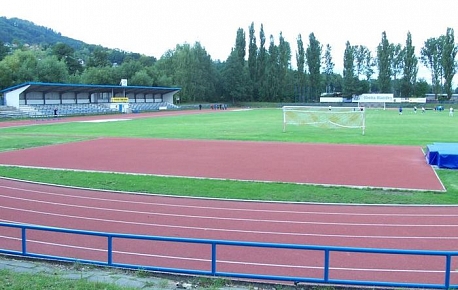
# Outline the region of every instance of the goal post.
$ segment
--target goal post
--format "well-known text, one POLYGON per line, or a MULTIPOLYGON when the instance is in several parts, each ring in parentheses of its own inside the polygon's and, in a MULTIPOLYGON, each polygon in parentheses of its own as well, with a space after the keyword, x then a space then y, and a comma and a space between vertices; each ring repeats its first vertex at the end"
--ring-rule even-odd
POLYGON ((365 132, 365 111, 364 107, 347 107, 303 106, 283 106, 283 132, 286 132, 287 125, 308 125, 323 128, 340 128, 361 129, 364 136, 365 132))

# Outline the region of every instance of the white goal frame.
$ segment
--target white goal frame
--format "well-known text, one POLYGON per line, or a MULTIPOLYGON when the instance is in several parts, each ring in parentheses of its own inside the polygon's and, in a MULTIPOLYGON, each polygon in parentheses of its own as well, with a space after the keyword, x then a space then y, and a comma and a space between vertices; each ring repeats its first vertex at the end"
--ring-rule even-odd
POLYGON ((348 107, 304 106, 283 106, 283 132, 286 132, 287 125, 308 125, 325 128, 342 128, 361 129, 364 136, 365 132, 365 107, 348 107))

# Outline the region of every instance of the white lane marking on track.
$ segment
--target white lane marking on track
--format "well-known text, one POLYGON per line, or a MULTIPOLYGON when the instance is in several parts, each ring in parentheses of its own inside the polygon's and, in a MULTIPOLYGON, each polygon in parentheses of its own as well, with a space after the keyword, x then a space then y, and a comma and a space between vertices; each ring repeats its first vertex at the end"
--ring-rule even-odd
POLYGON ((335 222, 300 221, 288 220, 258 219, 243 218, 210 216, 208 215, 202 216, 181 214, 163 213, 128 210, 107 208, 88 206, 60 203, 23 198, 0 195, 0 197, 4 197, 4 198, 45 204, 54 205, 62 207, 69 207, 87 209, 100 211, 102 210, 111 212, 132 213, 142 215, 148 215, 180 217, 199 219, 224 220, 236 221, 253 222, 279 223, 294 224, 328 225, 349 226, 392 227, 435 227, 433 228, 442 227, 458 227, 458 224, 387 224, 365 223, 335 222))
MULTIPOLYGON (((299 211, 277 210, 254 209, 250 208, 246 209, 242 208, 233 208, 215 207, 203 206, 185 205, 181 205, 162 203, 146 202, 126 201, 92 197, 86 197, 62 194, 35 190, 4 186, 0 186, 0 188, 10 189, 27 192, 37 193, 55 196, 58 196, 76 199, 84 199, 118 203, 152 205, 187 208, 204 209, 224 210, 231 211, 261 212, 272 213, 304 214, 329 215, 336 215, 343 216, 341 215, 354 216, 386 216, 391 217, 395 216, 406 217, 458 217, 458 214, 427 214, 423 213, 413 214, 408 214, 402 213, 398 214, 390 213, 358 213, 336 212, 310 211, 299 211)), ((101 191, 105 193, 107 191, 101 191)), ((234 202, 233 200, 228 202, 234 202)), ((400 210, 404 210, 402 207, 400 210)))
POLYGON ((416 236, 412 237, 398 236, 389 236, 351 235, 329 234, 304 233, 290 232, 257 231, 251 230, 228 229, 201 227, 196 227, 176 225, 168 225, 152 223, 124 221, 96 218, 83 217, 79 216, 50 213, 32 210, 27 210, 1 206, 0 208, 13 210, 23 212, 46 215, 47 216, 54 216, 64 218, 71 218, 75 219, 96 221, 105 222, 124 224, 146 226, 150 227, 152 226, 166 228, 172 228, 194 230, 225 232, 245 233, 256 234, 278 235, 287 236, 289 235, 297 237, 297 236, 320 237, 356 238, 379 239, 420 239, 439 240, 437 239, 446 240, 458 240, 458 237, 448 237, 416 236))

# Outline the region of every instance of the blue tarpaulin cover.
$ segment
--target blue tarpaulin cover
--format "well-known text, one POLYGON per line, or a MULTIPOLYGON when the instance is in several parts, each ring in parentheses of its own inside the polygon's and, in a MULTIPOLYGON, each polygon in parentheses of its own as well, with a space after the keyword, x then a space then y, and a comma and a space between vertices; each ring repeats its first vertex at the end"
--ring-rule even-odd
POLYGON ((438 166, 439 168, 458 169, 458 143, 444 143, 436 142, 432 144, 426 146, 426 157, 429 164, 438 166))

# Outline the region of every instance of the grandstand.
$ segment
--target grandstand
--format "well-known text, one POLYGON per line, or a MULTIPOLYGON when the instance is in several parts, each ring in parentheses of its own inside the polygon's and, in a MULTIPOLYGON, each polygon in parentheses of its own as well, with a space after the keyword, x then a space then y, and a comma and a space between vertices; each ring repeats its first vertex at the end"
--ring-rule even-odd
POLYGON ((29 82, 5 89, 0 92, 4 95, 5 105, 0 107, 0 118, 45 118, 57 115, 62 116, 93 115, 133 112, 134 113, 167 109, 175 109, 180 108, 174 104, 174 94, 180 91, 180 88, 157 87, 133 86, 93 85, 71 84, 41 83, 29 82))
POLYGON ((3 118, 23 118, 28 117, 28 115, 14 107, 10 106, 0 106, 0 119, 3 118))

